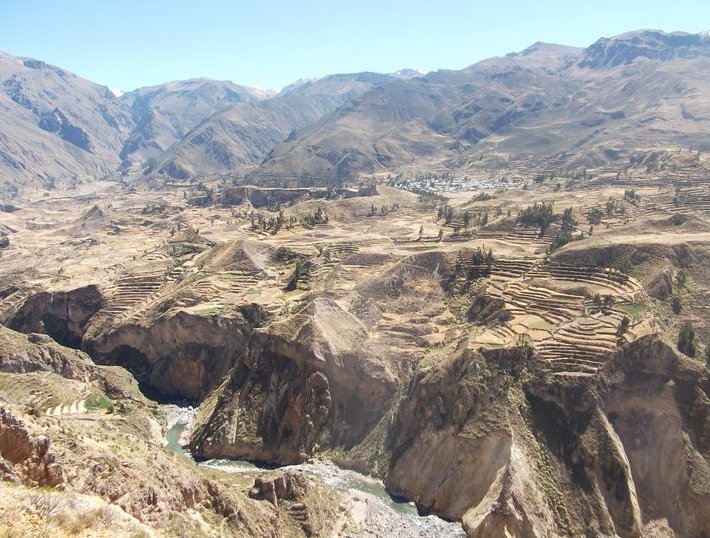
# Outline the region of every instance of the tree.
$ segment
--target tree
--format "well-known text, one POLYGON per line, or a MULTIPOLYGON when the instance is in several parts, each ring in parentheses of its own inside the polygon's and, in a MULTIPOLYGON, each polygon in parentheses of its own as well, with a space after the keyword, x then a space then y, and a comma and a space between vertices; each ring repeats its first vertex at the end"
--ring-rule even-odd
POLYGON ((682 309, 682 304, 680 299, 678 295, 673 295, 671 299, 671 306, 674 313, 674 314, 678 315, 681 313, 682 309))
POLYGON ((604 313, 608 313, 612 308, 614 304, 615 300, 613 296, 611 295, 605 295, 602 299, 602 310, 604 313))
POLYGON ((302 275, 303 269, 303 265, 300 259, 297 260, 293 271, 284 289, 286 291, 293 291, 297 289, 298 282, 302 275))
POLYGON ((677 349, 690 357, 695 357, 696 353, 695 330, 690 321, 685 321, 681 326, 678 338, 677 349))
POLYGON ((681 269, 677 272, 676 277, 676 285, 679 290, 684 289, 686 285, 687 281, 687 274, 684 269, 681 269))
POLYGON ((626 315, 624 315, 617 329, 617 337, 621 337, 627 332, 630 325, 630 318, 626 315))
POLYGON ((595 294, 595 295, 592 300, 592 304, 595 310, 597 311, 601 311, 602 306, 602 302, 601 298, 599 294, 595 294))

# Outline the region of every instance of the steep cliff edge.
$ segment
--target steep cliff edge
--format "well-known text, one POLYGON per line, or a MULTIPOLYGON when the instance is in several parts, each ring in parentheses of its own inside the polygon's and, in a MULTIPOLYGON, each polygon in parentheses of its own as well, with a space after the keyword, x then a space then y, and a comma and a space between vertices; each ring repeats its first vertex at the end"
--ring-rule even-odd
POLYGON ((600 376, 593 378, 552 378, 537 369, 521 350, 480 353, 463 348, 455 357, 419 373, 400 409, 391 443, 393 458, 386 482, 389 489, 416 501, 420 508, 462 520, 469 537, 506 533, 519 536, 548 535, 600 535, 643 536, 655 531, 667 536, 699 536, 708 528, 709 458, 707 436, 708 374, 694 363, 678 357, 669 347, 653 337, 645 337, 618 350, 600 376))
MULTIPOLYGON (((85 353, 60 346, 44 335, 24 335, 0 326, 0 535, 17 536, 39 535, 58 536, 209 536, 260 537, 327 535, 347 518, 339 508, 346 499, 341 493, 298 475, 298 490, 277 506, 248 497, 255 480, 255 474, 232 476, 196 466, 194 462, 163 448, 162 411, 141 394, 134 379, 120 367, 95 365, 85 353), (301 521, 293 517, 292 504, 300 508, 301 521)), ((262 482, 276 479, 269 472, 260 474, 262 482)))
POLYGON ((301 313, 269 327, 255 331, 248 347, 219 391, 211 415, 204 415, 196 428, 189 448, 199 457, 231 457, 283 463, 300 462, 311 456, 316 448, 353 447, 371 431, 389 408, 397 380, 394 374, 367 349, 367 333, 361 322, 330 299, 317 299, 301 313))
POLYGON ((89 285, 75 289, 52 292, 40 292, 29 297, 9 318, 5 324, 10 328, 25 333, 35 332, 48 334, 57 342, 68 347, 79 348, 89 321, 101 308, 104 303, 104 298, 99 286, 89 285))
POLYGON ((219 383, 232 366, 238 354, 246 344, 253 328, 253 320, 237 311, 231 317, 194 315, 183 311, 174 311, 142 323, 134 322, 122 323, 108 331, 101 330, 100 326, 93 326, 84 339, 83 346, 97 363, 122 366, 131 371, 138 379, 166 395, 198 400, 202 398, 219 383))

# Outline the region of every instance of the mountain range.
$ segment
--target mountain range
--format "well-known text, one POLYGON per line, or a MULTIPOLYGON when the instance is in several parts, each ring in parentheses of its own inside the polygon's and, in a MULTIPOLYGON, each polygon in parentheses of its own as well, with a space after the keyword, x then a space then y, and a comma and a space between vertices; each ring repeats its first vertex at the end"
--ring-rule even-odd
POLYGON ((70 185, 96 178, 189 178, 215 174, 247 175, 249 182, 295 182, 305 180, 341 180, 374 173, 442 168, 462 170, 505 165, 514 159, 533 162, 554 161, 563 166, 625 165, 640 152, 678 146, 704 151, 710 148, 710 41, 709 35, 643 30, 601 39, 585 49, 538 42, 521 52, 482 61, 461 70, 441 70, 424 75, 408 69, 392 74, 364 73, 333 75, 292 84, 278 93, 207 79, 177 81, 129 92, 118 97, 107 88, 37 60, 0 53, 0 194, 11 198, 26 188, 50 188, 55 185, 70 185))

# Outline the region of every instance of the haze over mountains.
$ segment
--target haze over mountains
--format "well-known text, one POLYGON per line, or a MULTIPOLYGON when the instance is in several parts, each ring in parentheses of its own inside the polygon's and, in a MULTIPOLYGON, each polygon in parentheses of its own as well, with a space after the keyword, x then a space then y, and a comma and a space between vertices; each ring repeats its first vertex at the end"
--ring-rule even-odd
POLYGON ((503 165, 511 159, 548 159, 566 166, 625 165, 633 155, 663 145, 705 150, 710 147, 710 39, 707 35, 640 31, 598 41, 585 49, 538 43, 521 52, 480 62, 462 70, 433 72, 423 76, 408 69, 396 74, 361 73, 329 76, 292 85, 277 93, 206 79, 172 82, 115 96, 110 90, 40 61, 0 53, 0 191, 10 197, 25 187, 48 187, 102 177, 169 177, 180 179, 212 174, 249 174, 249 180, 268 182, 345 179, 371 173, 444 167, 465 171, 473 167, 503 165))

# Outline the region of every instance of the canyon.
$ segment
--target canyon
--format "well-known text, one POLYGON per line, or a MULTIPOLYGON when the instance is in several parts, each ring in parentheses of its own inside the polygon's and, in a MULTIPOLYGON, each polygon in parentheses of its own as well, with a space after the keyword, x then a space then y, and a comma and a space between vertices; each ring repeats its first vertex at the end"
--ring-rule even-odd
POLYGON ((17 137, 0 129, 0 153, 4 182, 0 234, 0 532, 7 536, 520 536, 703 537, 710 527, 710 158, 705 154, 708 36, 644 31, 601 40, 587 49, 538 44, 524 51, 452 72, 335 75, 285 88, 279 94, 200 79, 141 89, 119 98, 59 68, 29 59, 0 55, 0 105, 17 137), (36 160, 19 133, 49 150, 36 160))

